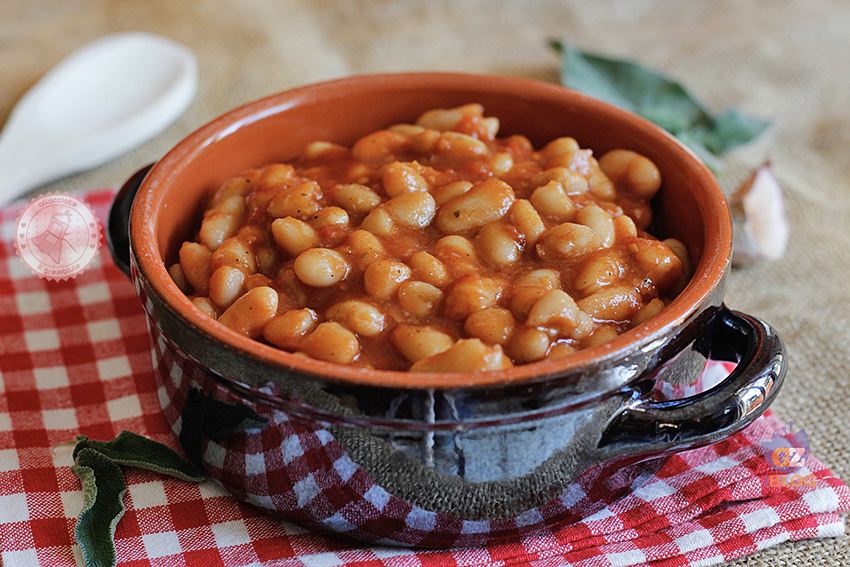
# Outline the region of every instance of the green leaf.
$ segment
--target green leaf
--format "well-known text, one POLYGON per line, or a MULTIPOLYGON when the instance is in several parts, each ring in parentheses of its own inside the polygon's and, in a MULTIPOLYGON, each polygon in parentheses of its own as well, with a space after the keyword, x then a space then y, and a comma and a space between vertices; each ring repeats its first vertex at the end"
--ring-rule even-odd
POLYGON ((126 430, 109 442, 91 440, 86 436, 77 436, 73 452, 74 464, 70 470, 80 478, 83 489, 85 507, 77 521, 75 536, 80 547, 87 567, 110 567, 115 565, 117 560, 114 539, 115 528, 124 512, 123 497, 127 488, 120 464, 147 469, 190 481, 199 482, 205 478, 204 473, 168 446, 126 430))
POLYGON ((84 496, 84 509, 78 519, 75 529, 75 536, 80 547, 87 567, 113 567, 117 561, 114 539, 115 528, 125 509, 122 500, 127 488, 122 471, 119 466, 107 457, 93 449, 85 448, 75 452, 75 464, 70 470, 81 479, 84 496))
POLYGON ((109 442, 90 440, 84 436, 79 436, 77 444, 74 450, 74 458, 85 450, 94 450, 119 465, 124 465, 151 470, 192 482, 199 482, 205 479, 205 473, 188 460, 166 445, 124 429, 116 438, 109 442))
POLYGON ((760 119, 731 110, 717 116, 708 111, 683 85, 657 72, 647 69, 632 61, 615 59, 581 51, 559 41, 551 41, 551 46, 562 54, 561 82, 564 86, 609 103, 641 116, 670 132, 702 157, 708 154, 718 156, 757 137, 766 129, 767 123, 760 119))
POLYGON ((722 171, 724 167, 719 157, 707 149, 700 138, 694 137, 690 131, 680 133, 677 137, 680 142, 686 146, 695 154, 713 171, 722 171))
POLYGON ((714 119, 714 129, 704 134, 703 139, 706 147, 716 155, 721 155, 727 151, 744 144, 757 137, 766 129, 767 123, 755 117, 743 114, 732 108, 714 119))

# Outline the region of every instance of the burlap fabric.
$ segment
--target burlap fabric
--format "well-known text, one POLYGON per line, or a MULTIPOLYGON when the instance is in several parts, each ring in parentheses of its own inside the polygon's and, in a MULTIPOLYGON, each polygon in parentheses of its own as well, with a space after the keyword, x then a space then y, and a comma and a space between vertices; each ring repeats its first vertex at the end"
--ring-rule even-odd
MULTIPOLYGON (((297 85, 359 73, 412 70, 450 70, 514 75, 557 82, 559 59, 545 44, 553 37, 613 56, 634 58, 681 80, 714 111, 735 107, 770 120, 773 126, 765 137, 725 158, 727 168, 718 178, 729 193, 753 168, 769 157, 785 192, 792 236, 787 254, 778 261, 732 272, 727 304, 767 320, 779 330, 790 352, 790 375, 773 411, 782 419, 807 430, 815 454, 843 479, 850 480, 850 282, 850 64, 850 4, 840 0, 686 2, 624 0, 619 2, 442 0, 404 0, 344 1, 200 0, 196 1, 3 0, 0 4, 0 121, 4 123, 14 104, 39 77, 76 46, 115 31, 146 30, 186 43, 200 58, 200 88, 195 102, 180 120, 151 142, 100 168, 38 189, 35 193, 78 190, 120 183, 138 168, 153 161, 195 128, 237 105, 297 85)), ((850 565, 850 535, 839 538, 782 545, 732 564, 749 566, 782 565, 850 565)))

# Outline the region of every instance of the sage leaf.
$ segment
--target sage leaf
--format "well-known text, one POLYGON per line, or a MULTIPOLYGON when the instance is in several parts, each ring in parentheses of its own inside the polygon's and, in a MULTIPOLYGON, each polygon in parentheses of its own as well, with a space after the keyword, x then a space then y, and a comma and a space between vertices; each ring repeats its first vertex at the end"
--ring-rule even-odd
POLYGON ((561 82, 566 87, 614 105, 641 116, 671 133, 707 162, 709 166, 716 163, 715 158, 760 136, 768 126, 767 121, 732 110, 716 115, 710 112, 681 84, 655 71, 645 68, 633 61, 616 59, 582 51, 560 41, 554 40, 549 44, 562 55, 561 82))
POLYGON ((94 450, 118 465, 131 466, 150 470, 192 482, 199 482, 205 479, 205 473, 188 460, 166 445, 124 429, 114 440, 108 442, 91 440, 84 436, 79 436, 73 455, 76 460, 77 455, 87 450, 94 450))
POLYGON ((75 537, 81 549, 87 567, 111 567, 116 565, 117 559, 114 538, 116 525, 124 513, 123 497, 127 488, 121 468, 109 458, 92 449, 86 448, 75 452, 75 465, 71 467, 72 472, 80 478, 83 489, 84 501, 84 508, 77 521, 75 529, 75 537))
POLYGON ((760 119, 752 116, 741 113, 735 109, 731 109, 714 118, 714 128, 710 131, 705 133, 703 137, 706 148, 716 155, 720 155, 738 146, 743 145, 756 137, 765 130, 768 124, 760 119))
POLYGON ((206 394, 202 389, 192 388, 188 392, 186 401, 181 413, 182 428, 179 437, 181 446, 188 456, 198 467, 202 467, 203 438, 205 437, 220 443, 243 429, 261 429, 268 423, 268 419, 260 415, 250 407, 239 402, 228 403, 215 399, 212 394, 206 394))

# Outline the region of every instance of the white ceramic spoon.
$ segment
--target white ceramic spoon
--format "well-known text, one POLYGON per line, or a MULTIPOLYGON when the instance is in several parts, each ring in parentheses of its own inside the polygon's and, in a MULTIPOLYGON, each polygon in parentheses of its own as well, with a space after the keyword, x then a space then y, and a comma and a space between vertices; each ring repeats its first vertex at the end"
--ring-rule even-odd
POLYGON ((8 203, 27 191, 50 181, 100 165, 134 148, 162 131, 187 109, 197 90, 197 61, 193 53, 182 45, 163 37, 141 32, 127 32, 107 36, 85 45, 64 59, 22 97, 12 112, 0 136, 0 206, 8 203))

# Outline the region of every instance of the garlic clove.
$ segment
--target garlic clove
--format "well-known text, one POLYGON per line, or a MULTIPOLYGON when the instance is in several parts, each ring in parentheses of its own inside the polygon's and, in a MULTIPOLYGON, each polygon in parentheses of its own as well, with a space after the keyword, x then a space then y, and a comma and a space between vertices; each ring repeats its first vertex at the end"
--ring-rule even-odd
POLYGON ((789 238, 789 227, 786 217, 782 191, 768 162, 756 169, 749 179, 743 183, 731 197, 730 202, 733 224, 733 265, 738 266, 752 265, 761 261, 778 259, 784 254, 789 238))

